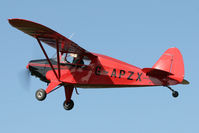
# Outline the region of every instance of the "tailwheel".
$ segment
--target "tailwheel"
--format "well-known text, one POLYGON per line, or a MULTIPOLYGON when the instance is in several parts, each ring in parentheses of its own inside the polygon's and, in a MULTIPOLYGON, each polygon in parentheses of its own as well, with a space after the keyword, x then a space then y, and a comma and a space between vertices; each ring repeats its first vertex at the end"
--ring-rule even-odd
POLYGON ((172 92, 172 96, 175 98, 177 98, 179 95, 178 91, 173 90, 171 87, 167 86, 167 88, 169 88, 172 92))
POLYGON ((177 91, 173 91, 172 94, 173 97, 176 98, 180 95, 179 94, 177 91))
POLYGON ((47 95, 45 90, 44 89, 40 89, 36 91, 35 96, 37 100, 42 101, 46 98, 46 94, 47 95))
POLYGON ((66 99, 63 104, 63 106, 65 110, 69 110, 73 109, 74 105, 74 104, 73 100, 68 101, 67 103, 66 99))

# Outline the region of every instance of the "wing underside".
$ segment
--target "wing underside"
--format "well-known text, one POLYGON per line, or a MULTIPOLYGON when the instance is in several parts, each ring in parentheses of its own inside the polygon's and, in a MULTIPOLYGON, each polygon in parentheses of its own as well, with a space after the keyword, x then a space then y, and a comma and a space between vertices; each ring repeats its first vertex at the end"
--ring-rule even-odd
POLYGON ((56 48, 57 43, 59 47, 59 51, 63 53, 73 53, 83 55, 91 56, 95 57, 96 56, 82 48, 74 42, 60 34, 53 30, 47 27, 42 25, 28 20, 20 19, 9 19, 9 23, 14 27, 31 36, 35 38, 40 40, 40 41, 45 43, 50 46, 54 48, 56 48))

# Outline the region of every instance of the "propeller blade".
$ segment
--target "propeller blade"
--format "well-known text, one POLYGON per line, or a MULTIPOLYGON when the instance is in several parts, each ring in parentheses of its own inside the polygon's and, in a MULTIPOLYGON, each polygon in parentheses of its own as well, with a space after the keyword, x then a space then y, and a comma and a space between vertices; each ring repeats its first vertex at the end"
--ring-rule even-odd
POLYGON ((21 71, 19 75, 19 78, 22 89, 23 87, 25 90, 29 90, 30 89, 30 85, 31 77, 30 78, 31 74, 30 72, 27 68, 26 70, 21 71))

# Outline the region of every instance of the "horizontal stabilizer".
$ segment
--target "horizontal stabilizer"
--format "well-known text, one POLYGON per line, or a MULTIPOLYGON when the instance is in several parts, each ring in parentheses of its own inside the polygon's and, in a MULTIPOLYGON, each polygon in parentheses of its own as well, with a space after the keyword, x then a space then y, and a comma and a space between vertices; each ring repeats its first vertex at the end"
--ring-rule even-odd
POLYGON ((171 73, 163 70, 152 68, 143 68, 142 71, 146 73, 147 76, 150 76, 158 78, 163 78, 167 77, 171 75, 175 75, 171 73))
POLYGON ((191 83, 185 79, 179 84, 187 85, 191 83))

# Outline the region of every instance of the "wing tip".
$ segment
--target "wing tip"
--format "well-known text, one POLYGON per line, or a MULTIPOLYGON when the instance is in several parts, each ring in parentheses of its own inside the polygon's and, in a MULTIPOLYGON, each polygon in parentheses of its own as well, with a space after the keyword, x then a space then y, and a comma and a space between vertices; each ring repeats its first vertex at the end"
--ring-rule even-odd
POLYGON ((21 20, 23 19, 15 18, 9 18, 8 21, 11 22, 17 20, 21 20))
MULTIPOLYGON (((11 19, 8 19, 9 24, 15 27, 15 23, 18 21, 25 20, 25 19, 13 18, 9 18, 11 19)), ((28 20, 26 20, 26 21, 27 21, 28 20)))
MULTIPOLYGON (((24 19, 16 18, 11 18, 7 20, 9 21, 8 22, 14 27, 21 25, 20 26, 23 24, 24 25, 28 24, 32 24, 41 25, 41 24, 28 20, 24 19)), ((43 26, 44 25, 42 25, 42 26, 43 26)))

